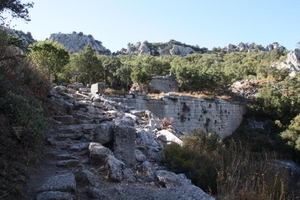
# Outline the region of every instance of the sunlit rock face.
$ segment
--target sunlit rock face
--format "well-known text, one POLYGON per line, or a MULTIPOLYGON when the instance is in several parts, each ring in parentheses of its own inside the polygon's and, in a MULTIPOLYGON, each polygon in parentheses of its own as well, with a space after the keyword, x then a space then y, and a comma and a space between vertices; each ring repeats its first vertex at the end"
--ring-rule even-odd
POLYGON ((70 34, 58 33, 54 33, 50 36, 49 40, 54 42, 58 42, 64 45, 67 50, 71 52, 79 52, 83 50, 89 43, 93 49, 101 54, 109 55, 111 54, 110 50, 105 48, 102 44, 102 42, 94 39, 92 35, 85 35, 81 32, 78 33, 74 32, 70 34))
POLYGON ((294 50, 288 53, 287 56, 286 60, 282 62, 274 64, 273 66, 278 68, 281 69, 285 69, 285 68, 290 70, 290 76, 295 76, 300 70, 300 49, 294 49, 294 50))

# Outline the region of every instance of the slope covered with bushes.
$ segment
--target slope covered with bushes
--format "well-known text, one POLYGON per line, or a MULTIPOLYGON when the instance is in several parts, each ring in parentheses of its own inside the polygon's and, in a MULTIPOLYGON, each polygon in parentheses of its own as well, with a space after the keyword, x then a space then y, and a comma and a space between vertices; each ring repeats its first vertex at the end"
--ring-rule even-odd
POLYGON ((0 157, 1 161, 0 166, 0 198, 5 200, 5 197, 22 195, 24 184, 28 181, 28 176, 33 168, 33 166, 38 160, 39 153, 43 147, 44 137, 47 130, 47 107, 45 102, 47 101, 47 94, 49 90, 49 84, 44 78, 26 59, 20 50, 13 44, 10 35, 1 29, 0 34, 0 86, 0 157))

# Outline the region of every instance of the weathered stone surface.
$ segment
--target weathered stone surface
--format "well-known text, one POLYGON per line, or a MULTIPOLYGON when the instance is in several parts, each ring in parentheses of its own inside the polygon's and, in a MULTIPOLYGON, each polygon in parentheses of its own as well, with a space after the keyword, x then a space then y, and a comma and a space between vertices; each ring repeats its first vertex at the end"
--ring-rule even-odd
POLYGON ((75 192, 76 190, 76 184, 75 177, 73 173, 66 173, 68 174, 64 174, 51 177, 39 188, 36 190, 39 192, 48 191, 52 191, 71 192, 75 192))
POLYGON ((97 178, 97 176, 93 173, 90 171, 86 169, 80 169, 75 172, 75 177, 77 185, 87 186, 88 185, 94 186, 98 185, 97 178))
POLYGON ((175 80, 175 77, 172 75, 169 75, 165 76, 154 76, 151 81, 150 84, 150 86, 151 90, 155 91, 168 92, 178 92, 179 90, 178 84, 175 80))
POLYGON ((165 143, 169 144, 171 143, 175 143, 179 145, 182 145, 182 141, 172 133, 170 131, 166 130, 162 130, 158 132, 157 133, 157 138, 164 142, 165 143))
POLYGON ((82 143, 78 143, 70 145, 69 150, 74 152, 87 151, 90 144, 89 142, 80 142, 82 143))
POLYGON ((143 130, 138 130, 136 134, 136 141, 138 145, 151 146, 159 146, 159 145, 155 138, 155 134, 153 132, 142 129, 143 130))
POLYGON ((150 147, 148 150, 148 154, 147 156, 148 160, 156 162, 161 162, 163 159, 164 158, 163 154, 162 150, 163 152, 163 146, 159 146, 155 147, 150 147))
POLYGON ((182 185, 191 184, 191 181, 188 179, 182 174, 180 174, 178 175, 172 172, 167 171, 163 170, 160 170, 156 171, 156 176, 160 182, 164 183, 165 187, 169 188, 181 186, 182 185))
POLYGON ((91 87, 91 93, 94 94, 104 94, 105 90, 105 83, 100 82, 98 83, 92 84, 91 87))
POLYGON ((103 146, 99 143, 91 142, 89 146, 89 151, 91 160, 94 162, 99 162, 99 164, 105 164, 106 160, 108 156, 113 156, 113 154, 111 150, 103 146))
POLYGON ((160 184, 165 187, 171 189, 170 194, 167 198, 164 193, 160 198, 162 199, 166 198, 167 199, 172 199, 172 196, 177 196, 176 200, 177 199, 189 199, 194 200, 192 199, 207 200, 211 200, 215 199, 204 192, 199 188, 192 184, 190 180, 186 178, 184 174, 180 174, 178 175, 172 172, 167 171, 163 170, 157 170, 156 172, 156 176, 159 181, 159 185, 160 184), (175 194, 172 192, 176 190, 175 194))
POLYGON ((123 180, 124 176, 123 172, 125 168, 125 164, 121 161, 117 159, 113 156, 108 156, 106 160, 106 166, 105 166, 107 171, 107 175, 110 181, 119 182, 123 180))
POLYGON ((243 115, 245 114, 246 108, 244 103, 236 101, 228 101, 221 99, 210 99, 198 98, 187 96, 179 96, 166 94, 159 99, 145 100, 142 98, 129 99, 115 98, 108 98, 117 101, 122 101, 126 106, 131 107, 141 110, 149 110, 162 120, 165 117, 169 119, 174 118, 172 125, 182 132, 187 133, 195 129, 202 129, 206 132, 215 132, 219 135, 221 139, 233 133, 243 120, 243 115))
POLYGON ((36 198, 36 200, 75 200, 76 198, 75 196, 71 194, 66 192, 52 191, 46 191, 48 192, 43 192, 38 194, 36 198))
POLYGON ((113 138, 114 130, 114 123, 109 121, 105 121, 96 126, 96 127, 93 131, 93 132, 90 136, 90 141, 97 142, 102 143, 100 144, 105 144, 111 142, 112 142, 113 138))
POLYGON ((136 160, 140 162, 142 162, 146 160, 147 158, 146 157, 140 150, 136 149, 135 152, 136 160))
POLYGON ((136 132, 134 126, 134 121, 130 118, 125 118, 123 119, 119 119, 115 121, 114 142, 114 154, 116 158, 121 160, 125 163, 127 167, 135 167, 136 162, 135 153, 135 146, 136 132))
POLYGON ((78 165, 79 164, 79 160, 75 159, 68 159, 70 160, 65 160, 59 161, 56 165, 56 166, 61 167, 74 167, 78 165))

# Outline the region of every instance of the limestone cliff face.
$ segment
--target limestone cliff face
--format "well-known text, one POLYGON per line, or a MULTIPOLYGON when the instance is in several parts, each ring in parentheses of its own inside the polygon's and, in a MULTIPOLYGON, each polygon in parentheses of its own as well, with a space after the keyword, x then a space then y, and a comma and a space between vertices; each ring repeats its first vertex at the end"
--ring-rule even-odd
POLYGON ((294 49, 294 50, 288 53, 285 61, 278 63, 276 63, 272 66, 277 68, 282 69, 286 68, 290 70, 290 76, 295 76, 300 70, 300 49, 294 49))
POLYGON ((91 45, 93 49, 101 54, 109 55, 111 54, 110 50, 105 48, 100 41, 94 39, 92 35, 85 35, 81 32, 78 33, 74 32, 72 34, 56 33, 51 34, 49 40, 54 42, 58 42, 64 45, 68 51, 69 50, 71 52, 79 52, 83 50, 89 44, 91 45))

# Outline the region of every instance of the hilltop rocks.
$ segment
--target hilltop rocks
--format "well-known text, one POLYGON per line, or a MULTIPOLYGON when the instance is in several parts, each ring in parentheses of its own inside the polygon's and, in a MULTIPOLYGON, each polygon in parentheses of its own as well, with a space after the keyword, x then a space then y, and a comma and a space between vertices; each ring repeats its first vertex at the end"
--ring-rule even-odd
POLYGON ((236 45, 230 44, 223 48, 217 47, 219 48, 213 48, 211 51, 204 47, 200 48, 197 46, 189 45, 173 40, 168 41, 170 42, 162 43, 150 43, 147 41, 142 42, 144 43, 138 42, 135 44, 128 43, 127 49, 123 49, 119 52, 123 54, 134 55, 142 55, 146 54, 154 56, 175 55, 181 56, 183 57, 194 53, 198 54, 209 53, 216 51, 221 51, 225 53, 238 52, 243 52, 266 51, 271 51, 274 49, 279 48, 285 51, 285 47, 284 47, 276 42, 264 46, 253 43, 244 43, 242 42, 236 45))
POLYGON ((170 50, 170 54, 173 55, 178 55, 183 57, 196 52, 195 50, 190 47, 186 47, 178 45, 173 45, 173 46, 170 50))
POLYGON ((203 50, 197 47, 180 43, 180 42, 173 40, 172 40, 166 43, 150 43, 146 41, 145 40, 142 44, 141 42, 137 42, 135 45, 130 43, 127 45, 127 49, 123 49, 122 48, 121 53, 131 55, 142 55, 147 54, 155 56, 174 55, 183 56, 187 56, 188 54, 195 53, 203 53, 203 50))
POLYGON ((22 47, 21 50, 26 53, 28 53, 27 47, 31 44, 35 43, 36 41, 32 36, 30 32, 24 33, 24 32, 19 30, 9 29, 5 27, 1 26, 3 27, 0 27, 0 28, 5 30, 12 35, 19 38, 22 42, 23 49, 22 47))
POLYGON ((65 46, 66 49, 71 52, 79 52, 85 49, 85 48, 89 43, 93 49, 101 54, 109 55, 111 54, 110 50, 105 48, 100 41, 94 39, 92 35, 85 35, 81 32, 78 33, 74 32, 71 34, 55 33, 51 34, 49 40, 54 42, 58 42, 65 46))
POLYGON ((225 46, 224 51, 229 53, 234 52, 244 52, 263 51, 272 51, 273 49, 280 48, 284 50, 286 48, 276 42, 269 44, 264 47, 261 45, 260 45, 253 43, 244 43, 242 42, 236 45, 230 44, 226 47, 225 46))
POLYGON ((286 60, 282 62, 274 64, 273 67, 275 67, 281 69, 285 69, 285 68, 290 70, 290 76, 295 76, 300 70, 300 49, 294 49, 294 50, 288 53, 287 56, 286 60))

